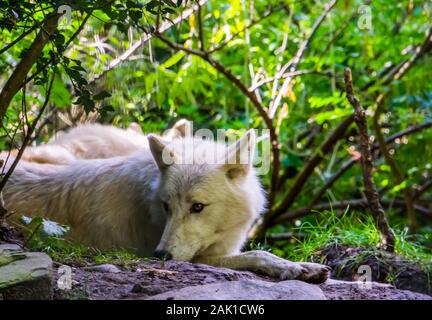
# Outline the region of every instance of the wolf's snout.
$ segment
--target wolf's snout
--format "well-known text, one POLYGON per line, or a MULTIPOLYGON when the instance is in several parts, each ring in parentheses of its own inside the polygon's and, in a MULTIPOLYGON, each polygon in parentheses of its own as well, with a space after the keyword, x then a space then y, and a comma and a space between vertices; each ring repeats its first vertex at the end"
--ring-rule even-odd
POLYGON ((171 260, 173 257, 171 253, 165 250, 156 250, 154 253, 154 257, 155 257, 162 260, 171 260))

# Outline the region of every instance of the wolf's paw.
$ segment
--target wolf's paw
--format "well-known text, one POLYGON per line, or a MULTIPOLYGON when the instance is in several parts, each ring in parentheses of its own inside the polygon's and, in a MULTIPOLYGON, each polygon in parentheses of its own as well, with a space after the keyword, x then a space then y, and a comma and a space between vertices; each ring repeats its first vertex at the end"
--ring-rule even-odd
POLYGON ((327 280, 331 268, 327 266, 315 263, 299 263, 286 260, 264 251, 255 250, 257 251, 246 252, 238 256, 232 257, 229 266, 235 269, 249 270, 260 273, 282 280, 299 280, 311 283, 321 283, 327 280))
POLYGON ((319 264, 315 263, 298 263, 299 266, 303 269, 303 273, 296 279, 311 283, 317 284, 325 282, 329 277, 331 269, 329 266, 319 264))
POLYGON ((279 262, 275 264, 270 265, 262 271, 266 274, 274 278, 276 278, 282 280, 291 280, 300 278, 304 273, 305 272, 303 268, 299 265, 288 261, 284 262, 279 262))
POLYGON ((278 258, 274 259, 270 259, 262 261, 255 266, 254 271, 270 276, 270 277, 282 280, 292 280, 301 278, 305 274, 306 270, 299 264, 286 260, 278 258))

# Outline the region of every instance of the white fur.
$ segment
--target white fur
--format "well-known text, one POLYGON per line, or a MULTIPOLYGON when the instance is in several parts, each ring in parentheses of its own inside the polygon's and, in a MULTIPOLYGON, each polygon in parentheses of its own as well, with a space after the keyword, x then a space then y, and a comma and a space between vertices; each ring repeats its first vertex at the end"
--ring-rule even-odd
MULTIPOLYGON (((129 156, 95 160, 78 160, 69 165, 58 165, 40 164, 21 161, 8 182, 4 192, 5 207, 20 214, 45 216, 51 219, 71 226, 71 236, 84 243, 104 249, 121 247, 134 250, 143 255, 151 255, 159 242, 166 222, 166 214, 161 207, 160 197, 170 202, 173 210, 167 223, 171 226, 167 230, 159 247, 170 251, 176 259, 190 260, 198 255, 208 253, 222 255, 238 253, 245 239, 247 230, 263 208, 264 202, 263 192, 252 168, 243 176, 233 180, 226 176, 226 170, 223 165, 214 164, 204 165, 192 165, 174 164, 161 173, 158 168, 149 149, 143 149, 129 156), (202 213, 195 215, 188 212, 193 201, 208 204, 202 213)), ((183 152, 183 143, 193 143, 196 160, 218 144, 190 138, 173 140, 170 146, 178 156, 183 152)))
POLYGON ((194 261, 232 268, 259 271, 281 279, 299 279, 315 282, 322 282, 327 278, 328 268, 317 264, 290 262, 263 251, 240 252, 252 223, 264 208, 265 200, 264 193, 251 165, 251 156, 248 163, 232 163, 243 151, 253 155, 254 133, 250 130, 238 143, 229 147, 214 142, 186 137, 167 142, 156 136, 148 136, 149 148, 142 148, 131 155, 100 159, 74 161, 67 165, 43 164, 21 160, 8 182, 3 194, 6 209, 20 215, 38 215, 69 225, 71 229, 70 236, 78 241, 101 249, 122 248, 134 251, 143 256, 151 256, 156 249, 167 251, 176 259, 194 261), (216 150, 222 150, 223 158, 229 160, 229 164, 202 163, 203 159, 216 150), (175 160, 183 159, 181 163, 168 164, 162 161, 165 150, 175 160), (191 206, 195 203, 202 203, 206 205, 201 213, 191 213, 191 206), (164 209, 163 203, 167 203, 168 211, 164 209))
MULTIPOLYGON (((121 129, 113 126, 98 124, 82 124, 65 132, 60 132, 46 144, 41 145, 34 147, 27 147, 24 152, 21 159, 32 162, 52 164, 68 164, 79 159, 101 159, 119 156, 129 155, 140 149, 148 149, 148 141, 138 124, 133 123, 126 129, 121 129)), ((164 139, 171 140, 184 136, 191 125, 189 121, 182 119, 175 123, 173 127, 165 132, 164 139)), ((16 150, 11 154, 16 155, 16 150)))

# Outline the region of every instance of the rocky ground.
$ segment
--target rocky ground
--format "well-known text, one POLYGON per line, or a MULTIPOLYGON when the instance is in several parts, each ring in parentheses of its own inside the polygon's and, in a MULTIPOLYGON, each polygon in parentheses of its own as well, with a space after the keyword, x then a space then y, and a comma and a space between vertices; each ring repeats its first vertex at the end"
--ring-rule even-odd
POLYGON ((305 300, 388 299, 432 300, 431 296, 406 290, 401 290, 389 285, 372 282, 369 287, 364 287, 355 282, 332 280, 320 285, 313 285, 298 281, 279 281, 252 273, 185 262, 175 261, 164 262, 147 260, 119 266, 109 264, 92 266, 67 266, 52 262, 48 256, 42 253, 31 253, 22 251, 18 245, 0 244, 0 298, 7 299, 113 299, 217 299, 288 300, 298 299, 305 300))
MULTIPOLYGON (((402 300, 432 300, 431 296, 404 290, 399 290, 392 286, 374 282, 368 287, 364 288, 356 282, 342 281, 330 279, 326 283, 319 285, 308 284, 300 281, 276 281, 270 278, 257 275, 251 272, 239 271, 223 268, 217 268, 201 264, 194 264, 186 262, 172 261, 163 263, 154 261, 149 261, 130 266, 121 268, 111 265, 105 265, 97 267, 76 267, 72 269, 73 291, 55 290, 56 299, 75 298, 106 299, 228 299, 242 299, 265 300, 281 299, 294 300, 298 299, 305 300, 328 299, 333 300, 370 299, 377 300, 381 299, 402 300)), ((56 283, 57 274, 54 278, 54 286, 56 283)))
POLYGON ((424 266, 420 265, 418 261, 409 261, 398 254, 385 252, 376 248, 353 248, 337 245, 329 245, 316 254, 324 259, 325 263, 332 268, 332 277, 342 280, 352 281, 357 279, 359 275, 358 271, 361 266, 368 266, 371 271, 372 281, 383 283, 390 281, 398 288, 432 295, 432 283, 430 271, 424 266))

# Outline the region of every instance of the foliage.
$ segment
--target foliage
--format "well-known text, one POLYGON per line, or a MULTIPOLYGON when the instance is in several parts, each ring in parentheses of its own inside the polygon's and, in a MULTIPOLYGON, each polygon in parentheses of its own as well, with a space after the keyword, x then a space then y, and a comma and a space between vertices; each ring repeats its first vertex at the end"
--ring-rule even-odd
MULTIPOLYGON (((294 261, 313 261, 316 257, 318 252, 324 248, 332 245, 356 248, 369 248, 379 241, 379 233, 371 217, 357 212, 349 213, 347 209, 341 217, 338 213, 332 210, 320 213, 321 219, 312 219, 303 223, 300 226, 293 229, 300 234, 305 234, 305 239, 298 240, 294 238, 293 243, 287 243, 279 249, 272 249, 273 252, 294 261)), ((415 241, 412 236, 407 233, 407 229, 400 225, 394 227, 396 235, 396 244, 395 253, 400 254, 407 260, 413 261, 414 260, 428 266, 432 265, 432 250, 423 246, 432 240, 430 233, 426 233, 421 236, 415 241)))
MULTIPOLYGON (((227 77, 204 58, 181 49, 194 50, 206 49, 214 60, 235 75, 247 87, 257 88, 253 91, 266 111, 281 93, 281 100, 272 120, 278 138, 280 167, 277 171, 280 180, 270 209, 278 208, 314 154, 319 154, 321 145, 352 110, 346 99, 342 80, 344 67, 349 66, 352 70, 359 96, 370 117, 375 112, 377 95, 386 94, 385 111, 379 119, 383 134, 388 137, 408 128, 432 121, 431 116, 432 94, 430 44, 423 41, 431 29, 432 7, 430 1, 406 0, 395 3, 375 1, 369 4, 372 19, 370 28, 363 28, 359 22, 364 18, 359 10, 365 1, 338 1, 315 31, 314 24, 325 10, 325 1, 265 1, 261 0, 207 1, 202 6, 202 26, 196 11, 178 24, 175 20, 178 14, 196 5, 196 1, 117 1, 95 0, 63 1, 50 0, 25 2, 9 0, 0 2, 0 84, 5 83, 27 51, 46 17, 63 4, 71 6, 71 20, 61 22, 28 73, 25 88, 18 91, 8 107, 0 129, 0 151, 15 148, 25 138, 24 128, 35 119, 47 95, 47 84, 51 76, 55 75, 48 109, 43 115, 32 144, 46 141, 57 131, 84 119, 71 117, 71 105, 97 113, 99 121, 126 128, 131 122, 138 122, 146 133, 161 131, 182 117, 193 120, 195 128, 225 128, 234 132, 266 127, 264 119, 250 99, 227 77), (309 38, 304 52, 295 69, 297 73, 284 91, 281 87, 284 79, 273 79, 309 38), (412 63, 402 78, 394 78, 401 65, 410 60, 424 43, 425 52, 412 63), (162 36, 181 48, 172 48, 154 31, 164 24, 168 26, 162 36), (130 54, 113 66, 113 62, 146 37, 151 39, 144 41, 130 54)), ((390 204, 388 212, 392 227, 406 225, 404 205, 390 205, 403 201, 402 191, 406 189, 417 191, 431 179, 432 130, 426 128, 411 135, 403 136, 390 145, 390 152, 405 174, 403 183, 397 183, 386 161, 376 153, 374 178, 382 193, 382 199, 390 204)), ((314 234, 290 253, 283 249, 279 253, 301 259, 310 256, 315 248, 329 241, 342 241, 355 246, 370 245, 378 241, 376 229, 368 216, 362 214, 346 222, 321 214, 313 228, 314 234)), ((358 136, 355 126, 351 124, 313 169, 292 202, 281 213, 309 206, 316 192, 349 161, 357 156, 358 136)), ((355 162, 317 199, 322 203, 353 199, 362 199, 364 190, 359 166, 355 162)), ((419 226, 416 238, 399 232, 396 250, 409 257, 423 256, 422 249, 414 242, 430 233, 431 193, 429 188, 416 201, 419 226)), ((270 233, 292 228, 297 222, 306 232, 310 216, 302 216, 268 228, 270 233)), ((273 179, 270 173, 260 179, 269 190, 273 179)), ((431 246, 430 239, 422 245, 431 246)))

